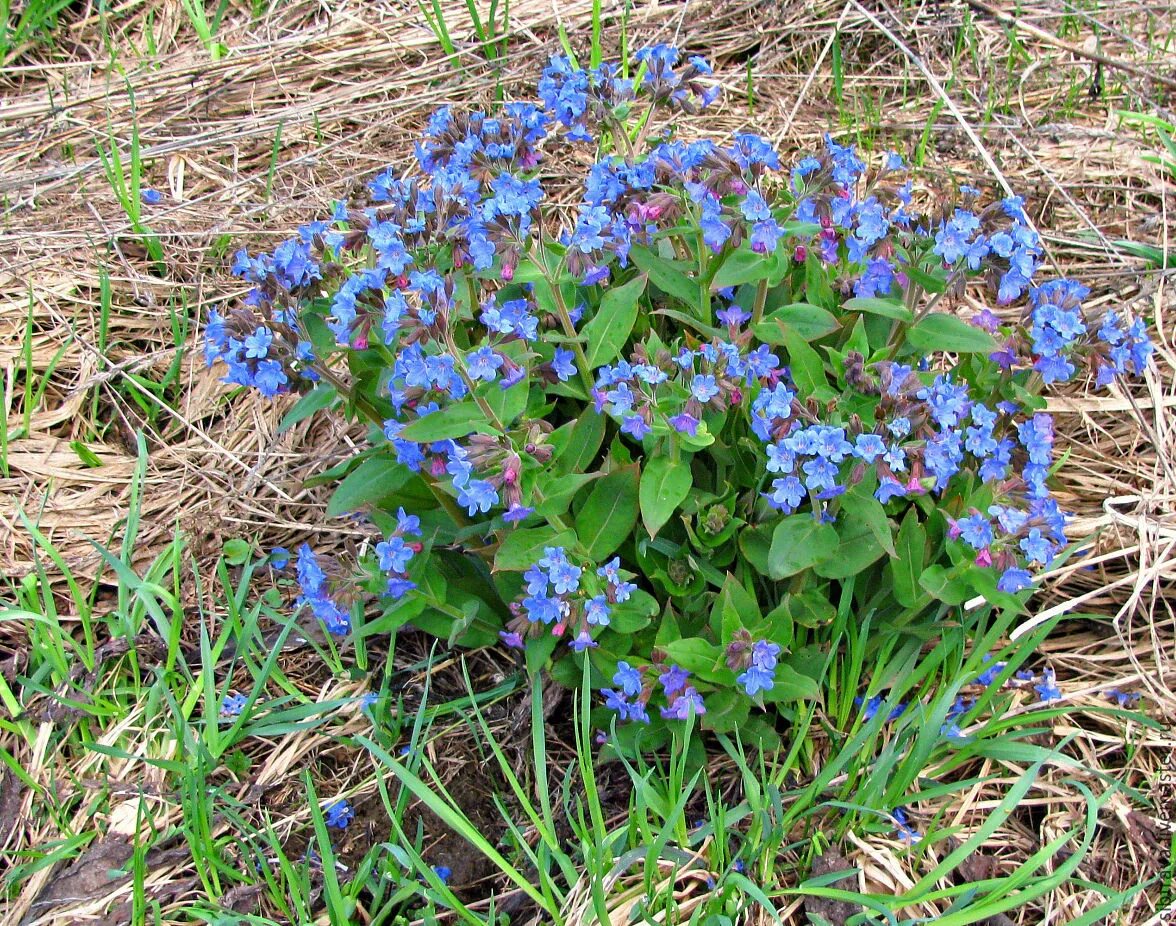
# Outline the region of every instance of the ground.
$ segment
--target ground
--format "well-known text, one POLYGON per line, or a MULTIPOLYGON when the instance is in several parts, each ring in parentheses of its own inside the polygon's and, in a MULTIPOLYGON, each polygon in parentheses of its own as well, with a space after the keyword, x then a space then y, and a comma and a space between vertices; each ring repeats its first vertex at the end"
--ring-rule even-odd
MULTIPOLYGON (((291 859, 303 855, 313 835, 306 794, 351 793, 359 816, 337 848, 343 866, 355 867, 370 846, 396 839, 378 796, 387 775, 352 739, 371 727, 355 698, 384 684, 379 710, 398 711, 408 726, 428 684, 433 704, 470 698, 455 654, 430 667, 429 642, 413 637, 367 652, 360 669, 389 662, 397 671, 332 673, 311 644, 275 637, 274 600, 255 611, 246 603, 280 580, 261 568, 244 596, 239 538, 259 552, 312 539, 320 549, 361 543, 364 528, 324 515, 329 489, 307 480, 358 449, 364 434, 319 416, 282 428, 285 405, 229 391, 203 365, 198 338, 207 310, 243 294, 227 267, 237 247, 266 247, 349 194, 385 165, 405 165, 426 115, 439 104, 467 107, 526 92, 564 29, 573 47, 586 48, 593 4, 515 2, 504 41, 490 54, 476 38, 464 5, 441 4, 455 54, 449 58, 420 8, 406 2, 225 2, 215 23, 188 1, 115 5, 70 2, 52 28, 10 51, 0 82, 0 390, 5 418, 0 457, 0 595, 14 607, 0 629, 1 842, 9 923, 138 922, 149 908, 168 923, 209 901, 291 922, 323 916, 323 878, 309 877, 303 915, 206 870, 198 845, 219 846, 238 818, 265 830, 291 859), (158 681, 181 662, 204 684, 247 685, 270 650, 278 670, 270 697, 306 695, 339 711, 285 717, 223 754, 210 747, 196 769, 170 766, 181 718, 197 716, 196 698, 158 681), (197 783, 218 789, 217 813, 195 820, 197 783), (147 818, 155 835, 132 867, 130 835, 147 818), (160 621, 158 601, 180 605, 182 626, 160 621), (258 655, 238 643, 256 636, 270 645, 258 655), (139 185, 162 193, 159 204, 142 204, 139 185), (107 643, 121 620, 136 635, 107 643)), ((1049 785, 990 840, 965 877, 983 879, 985 865, 1007 872, 1080 819, 1072 778, 1101 793, 1112 780, 1125 789, 1099 812, 1095 846, 1080 876, 1012 914, 1018 923, 1071 922, 1103 902, 1091 881, 1122 891, 1161 870, 1170 845, 1155 798, 1171 761, 1176 617, 1173 613, 1176 459, 1172 275, 1176 168, 1148 117, 1172 122, 1176 32, 1167 3, 832 3, 634 3, 624 24, 630 44, 668 40, 713 59, 726 95, 707 132, 761 131, 790 159, 830 133, 910 157, 924 183, 1023 193, 1055 270, 1091 285, 1093 306, 1114 305, 1155 320, 1156 366, 1137 386, 1051 399, 1067 459, 1061 478, 1082 552, 1057 567, 1034 602, 1037 617, 1071 613, 1040 649, 1073 709, 1040 737, 1074 737, 1067 750, 1086 770, 1059 765, 1043 772, 1049 785), (1108 711, 1111 688, 1140 693, 1140 713, 1108 711)), ((489 795, 506 792, 500 774, 459 713, 444 713, 428 750, 439 776, 488 839, 502 835, 489 795)), ((492 879, 494 869, 415 804, 402 821, 430 863, 450 866, 460 896, 474 903, 495 887, 521 918, 528 907, 492 879)), ((529 750, 529 696, 506 683, 514 668, 502 653, 480 653, 467 669, 506 750, 529 750)), ((864 889, 884 893, 910 882, 898 846, 860 840, 845 847, 864 889)), ((966 826, 999 800, 998 779, 967 790, 945 815, 966 826)), ((549 758, 555 783, 574 755, 562 713, 554 715, 549 758)), ((1145 923, 1162 897, 1158 882, 1114 913, 1120 923, 1145 923)), ((605 48, 618 47, 625 8, 603 4, 605 48)), ((604 806, 623 817, 628 796, 619 778, 604 806)))

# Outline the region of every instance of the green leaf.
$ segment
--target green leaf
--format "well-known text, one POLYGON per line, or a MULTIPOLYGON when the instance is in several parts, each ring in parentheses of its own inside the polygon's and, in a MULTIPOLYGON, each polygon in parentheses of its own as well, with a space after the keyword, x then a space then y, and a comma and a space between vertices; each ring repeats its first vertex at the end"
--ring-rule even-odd
POLYGON ((576 518, 576 528, 582 545, 589 559, 599 562, 615 551, 634 529, 638 517, 639 467, 634 464, 615 471, 598 481, 576 518))
POLYGON ((818 700, 820 696, 820 689, 816 681, 810 677, 799 672, 789 665, 786 657, 776 665, 773 687, 762 694, 763 700, 767 702, 818 700))
POLYGON ((594 369, 611 362, 617 357, 631 333, 638 314, 638 301, 645 289, 648 277, 644 272, 624 284, 606 290, 595 316, 580 329, 587 345, 585 349, 589 366, 594 369))
POLYGON ((740 550, 754 570, 761 575, 769 575, 769 558, 772 528, 770 524, 765 524, 754 527, 746 527, 740 532, 738 542, 740 550))
POLYGON ((837 526, 838 546, 836 554, 816 564, 813 569, 818 575, 828 578, 842 579, 860 573, 882 556, 885 552, 869 525, 855 519, 842 518, 837 526))
POLYGON ((777 308, 769 313, 752 329, 757 339, 772 345, 784 345, 787 331, 793 331, 806 341, 816 340, 837 330, 839 326, 837 319, 829 312, 820 307, 806 303, 794 303, 777 308))
POLYGON ((226 561, 229 565, 236 566, 241 566, 248 562, 252 554, 252 547, 250 543, 242 539, 235 538, 224 543, 223 550, 223 554, 226 561))
POLYGON ((613 632, 624 635, 636 633, 648 626, 658 609, 657 600, 647 592, 637 590, 624 602, 613 605, 611 610, 609 628, 613 632))
POLYGON ((83 465, 89 468, 95 468, 103 466, 102 461, 84 442, 78 440, 72 440, 69 445, 74 451, 83 465))
POLYGON ((697 311, 700 295, 698 282, 688 276, 673 263, 662 258, 643 245, 634 245, 629 253, 634 264, 649 277, 650 281, 659 289, 697 311))
POLYGON ((911 311, 898 301, 873 297, 854 297, 843 303, 843 307, 850 311, 868 313, 904 321, 911 321, 913 317, 911 311))
POLYGON ((901 524, 897 538, 895 558, 890 562, 893 592, 896 600, 906 608, 914 605, 919 593, 919 579, 923 570, 925 559, 925 533, 918 517, 918 510, 912 506, 907 512, 901 524))
POLYGON ((750 630, 763 621, 757 601, 733 575, 728 573, 722 588, 716 598, 712 609, 711 626, 723 643, 730 643, 740 630, 750 630))
POLYGON ((943 313, 933 313, 920 320, 907 331, 907 343, 917 351, 929 353, 938 351, 956 353, 988 353, 997 350, 997 343, 991 335, 956 316, 943 313))
POLYGON ((829 600, 827 592, 811 590, 798 594, 790 594, 786 596, 783 603, 787 609, 787 613, 795 623, 808 628, 818 628, 832 623, 837 614, 836 608, 829 600))
POLYGON ((702 322, 686 313, 672 309, 657 309, 651 313, 655 315, 661 315, 672 319, 695 330, 709 338, 721 339, 725 337, 725 332, 717 328, 702 322))
POLYGON ((674 461, 668 456, 656 456, 647 461, 640 478, 639 496, 641 516, 647 530, 651 537, 656 535, 689 493, 692 483, 690 465, 687 460, 674 461))
POLYGON ((774 258, 755 253, 749 248, 742 247, 730 253, 718 270, 711 283, 711 289, 715 290, 758 281, 767 277, 775 270, 776 264, 774 258))
POLYGON ((491 435, 498 433, 490 424, 477 404, 472 400, 457 403, 426 415, 407 424, 398 435, 401 439, 424 443, 456 438, 463 438, 475 433, 491 435))
POLYGON ((748 720, 751 702, 742 691, 729 688, 707 693, 706 700, 707 713, 701 718, 701 724, 705 729, 718 733, 733 733, 738 730, 743 730, 748 720))
POLYGON ((838 535, 834 528, 807 514, 795 514, 782 519, 775 527, 768 556, 768 577, 774 580, 779 580, 796 574, 835 554, 838 546, 838 535))
POLYGON ((962 604, 972 596, 972 585, 965 576, 955 574, 953 570, 941 565, 932 565, 925 569, 919 579, 920 586, 936 599, 952 605, 962 604))
POLYGON ((571 473, 559 476, 552 475, 544 486, 544 497, 542 502, 536 505, 536 512, 543 518, 560 517, 567 512, 577 492, 589 483, 601 477, 599 473, 571 473))
POLYGON ((555 470, 562 474, 586 472, 598 452, 604 437, 606 425, 606 418, 589 406, 577 419, 565 446, 557 458, 555 470))
POLYGON ((819 399, 830 392, 824 366, 820 356, 797 332, 790 330, 785 332, 784 342, 789 358, 789 363, 793 378, 797 385, 798 393, 802 399, 813 395, 819 399))
POLYGON ((518 571, 527 569, 542 557, 544 548, 551 546, 567 547, 573 545, 576 539, 572 530, 560 531, 550 525, 531 529, 516 529, 506 536, 495 554, 494 563, 495 569, 518 571))
POLYGON ((520 382, 504 390, 496 381, 479 385, 478 393, 495 413, 502 424, 508 428, 526 410, 530 387, 530 380, 525 377, 520 382))
POLYGON ((344 478, 335 490, 327 506, 327 516, 334 517, 375 505, 382 499, 404 487, 414 477, 412 472, 394 459, 384 456, 377 456, 366 460, 344 478))
POLYGON ((837 308, 837 301, 830 284, 827 272, 815 249, 810 249, 805 262, 805 291, 806 301, 830 309, 837 308))
POLYGON ((701 638, 692 637, 673 641, 664 647, 669 662, 674 663, 699 678, 714 683, 733 681, 734 675, 733 671, 725 666, 722 648, 701 638))
POLYGON ((316 412, 330 406, 336 398, 336 390, 334 386, 327 384, 320 384, 300 398, 283 417, 278 426, 277 434, 282 434, 294 425, 310 416, 316 412))
POLYGON ((893 526, 887 517, 883 506, 872 494, 852 491, 843 496, 842 503, 843 510, 849 517, 866 525, 879 545, 892 557, 897 555, 893 539, 893 526))
POLYGON ((940 265, 929 271, 912 265, 904 265, 904 273, 925 290, 930 293, 938 294, 946 291, 947 272, 940 265))

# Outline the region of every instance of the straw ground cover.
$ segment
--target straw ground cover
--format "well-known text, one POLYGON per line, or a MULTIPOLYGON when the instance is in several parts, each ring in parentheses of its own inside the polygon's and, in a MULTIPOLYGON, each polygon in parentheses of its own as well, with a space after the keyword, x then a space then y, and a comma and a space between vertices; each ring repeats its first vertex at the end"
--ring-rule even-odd
MULTIPOLYGON (((69 8, 11 49, 0 107, 0 190, 5 195, 0 295, 5 423, 0 448, 0 559, 11 607, 3 627, 4 777, 0 782, 9 920, 19 922, 182 920, 230 909, 287 923, 418 909, 422 892, 453 905, 429 866, 446 866, 461 901, 542 922, 552 906, 573 922, 593 916, 592 860, 560 848, 617 829, 635 797, 661 833, 673 806, 613 767, 595 774, 600 824, 560 824, 526 808, 581 797, 595 776, 572 774, 577 755, 569 696, 531 696, 506 656, 438 654, 411 634, 340 656, 309 626, 289 627, 280 582, 255 553, 312 539, 318 549, 362 543, 361 529, 323 516, 328 492, 311 478, 360 447, 361 435, 315 417, 282 427, 282 411, 220 386, 194 349, 205 310, 242 294, 226 267, 236 246, 264 248, 387 165, 407 163, 414 135, 435 105, 483 105, 528 84, 563 33, 582 52, 591 37, 591 5, 513 5, 503 42, 480 42, 465 10, 405 5, 225 7, 132 4, 69 8), (503 814, 525 830, 517 840, 568 859, 511 863, 515 880, 484 851, 508 833, 503 814), (356 892, 382 842, 400 846, 401 880, 356 892), (330 840, 319 807, 346 795, 358 817, 330 840), (457 808, 401 787, 436 770, 457 808), (246 721, 219 717, 226 693, 247 695, 246 721), (508 777, 537 757, 549 776, 508 777), (395 759, 406 746, 421 764, 409 773, 395 759), (461 835, 489 838, 479 853, 461 835)), ((1065 708, 1039 718, 1029 745, 1061 750, 1008 819, 996 813, 1030 753, 972 760, 950 771, 956 786, 920 808, 919 825, 955 826, 969 858, 944 884, 1007 876, 1052 845, 1031 881, 1043 894, 984 920, 1064 923, 1113 909, 1120 922, 1145 922, 1161 904, 1168 846, 1160 786, 1171 747, 1173 468, 1169 213, 1176 181, 1156 126, 1117 113, 1172 115, 1173 42, 1164 6, 1017 8, 1017 22, 983 4, 918 6, 717 4, 636 6, 624 27, 629 41, 674 40, 713 59, 727 94, 709 132, 754 128, 787 152, 814 149, 824 131, 907 154, 929 179, 1024 192, 1055 267, 1092 285, 1097 304, 1119 304, 1155 320, 1156 369, 1131 391, 1051 400, 1068 453, 1063 493, 1085 553, 1060 567, 1034 602, 1042 626, 1065 614, 1028 663, 1055 668, 1065 708), (1091 813, 1093 846, 1064 872, 1075 846, 1053 843, 1091 813), (1139 692, 1141 714, 1118 710, 1110 691, 1139 692), (1090 812, 1080 787, 1106 799, 1090 812)), ((758 883, 786 921, 846 915, 788 893, 808 871, 859 868, 849 888, 882 897, 906 893, 953 848, 913 855, 891 827, 841 841, 844 864, 822 849, 838 832, 806 833, 774 859, 740 859, 755 882, 720 881, 745 898, 758 883)), ((689 859, 664 857, 644 869, 685 922, 729 859, 713 837, 689 859)), ((756 816, 755 779, 737 748, 710 768, 711 803, 756 816)), ((602 44, 620 47, 622 9, 604 9, 602 44)), ((838 758, 832 735, 807 744, 813 769, 838 758)), ((933 915, 948 903, 926 894, 901 916, 933 915)), ((802 785, 770 771, 761 779, 782 794, 802 785)), ((702 794, 679 817, 708 814, 702 794)), ((626 901, 613 898, 613 922, 626 922, 626 901)))

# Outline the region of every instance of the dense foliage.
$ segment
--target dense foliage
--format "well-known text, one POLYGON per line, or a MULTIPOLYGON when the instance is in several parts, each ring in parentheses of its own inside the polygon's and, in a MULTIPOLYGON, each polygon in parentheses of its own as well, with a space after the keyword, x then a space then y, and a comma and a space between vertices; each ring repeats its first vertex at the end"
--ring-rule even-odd
POLYGON ((1084 311, 1087 288, 1071 280, 1038 281, 1042 244, 1018 196, 988 203, 969 186, 922 206, 900 156, 889 152, 874 166, 834 138, 787 170, 765 138, 741 133, 724 145, 679 134, 717 95, 706 61, 658 45, 638 52, 632 73, 608 64, 589 70, 555 57, 538 82, 538 102, 509 102, 494 114, 440 110, 427 122, 412 174, 382 173, 369 183, 367 203, 343 204, 266 255, 238 254, 233 271, 253 285, 243 302, 209 319, 206 359, 227 366, 226 381, 272 396, 303 393, 287 422, 332 406, 371 424, 369 448, 325 475, 340 479, 330 513, 361 512, 381 534, 354 566, 297 551, 299 598, 336 636, 386 634, 409 622, 455 644, 511 646, 570 686, 589 676, 610 711, 630 724, 619 737, 696 714, 705 728, 772 740, 774 715, 820 695, 826 626, 840 613, 869 624, 871 648, 900 632, 931 635, 935 624, 974 597, 1000 609, 1020 609, 1037 569, 1049 566, 1065 547, 1065 515, 1050 493, 1054 430, 1039 395, 1044 386, 1086 376, 1105 386, 1117 376, 1142 372, 1151 350, 1142 321, 1084 311), (543 181, 587 163, 581 202, 569 220, 545 194, 543 181))

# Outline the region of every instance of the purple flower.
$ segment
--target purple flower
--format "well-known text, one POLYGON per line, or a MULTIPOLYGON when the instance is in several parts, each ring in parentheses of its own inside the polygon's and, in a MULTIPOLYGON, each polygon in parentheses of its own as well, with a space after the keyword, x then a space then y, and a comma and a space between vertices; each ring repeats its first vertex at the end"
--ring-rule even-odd
POLYGON ((668 423, 676 430, 681 433, 685 433, 693 437, 697 436, 697 431, 700 421, 687 413, 681 413, 668 419, 668 423))
POLYGON ((661 710, 662 718, 683 720, 688 719, 691 709, 697 717, 705 714, 706 710, 701 696, 693 686, 688 686, 666 707, 661 710))
POLYGON ((500 631, 499 636, 503 644, 509 648, 522 650, 526 647, 520 633, 516 631, 509 632, 505 631, 500 631))
POLYGON ((727 308, 716 312, 716 316, 720 322, 732 328, 737 329, 751 318, 751 314, 743 311, 738 305, 733 304, 727 308))
POLYGON ((621 432, 629 435, 637 440, 641 440, 653 430, 640 414, 626 415, 622 420, 621 432))
POLYGON ((667 697, 673 696, 677 692, 685 688, 689 673, 680 667, 676 666, 668 666, 660 675, 659 680, 667 697))
POLYGON ((576 652, 582 652, 589 648, 597 647, 598 645, 591 637, 587 630, 585 629, 580 631, 578 635, 569 644, 572 650, 576 652))
POLYGON ((524 520, 536 510, 532 507, 524 506, 518 503, 513 503, 508 510, 503 516, 504 521, 511 523, 516 523, 524 520))

